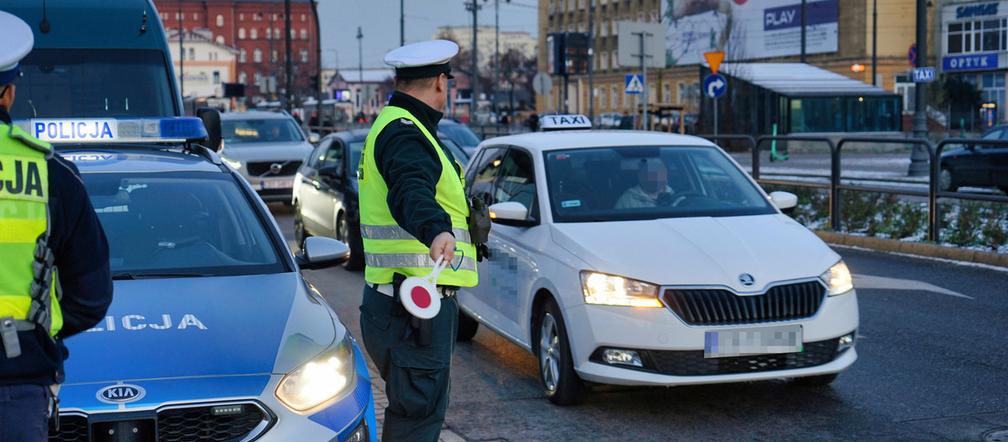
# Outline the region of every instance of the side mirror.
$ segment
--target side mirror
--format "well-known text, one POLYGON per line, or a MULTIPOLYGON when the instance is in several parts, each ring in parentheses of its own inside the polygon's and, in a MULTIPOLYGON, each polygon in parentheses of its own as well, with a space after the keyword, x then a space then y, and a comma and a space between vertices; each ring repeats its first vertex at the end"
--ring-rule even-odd
POLYGON ((488 207, 491 221, 502 224, 527 227, 537 223, 533 220, 528 219, 529 211, 521 202, 503 202, 494 204, 488 207))
POLYGON ((312 144, 317 144, 320 140, 321 138, 319 134, 314 132, 310 132, 308 136, 309 142, 312 144))
POLYGON ((798 198, 795 194, 788 192, 776 191, 769 194, 772 203, 782 211, 789 211, 797 206, 798 198))
POLYGON ((196 116, 202 120, 208 134, 207 147, 217 152, 220 151, 222 143, 222 129, 221 116, 218 110, 210 108, 201 108, 196 110, 196 116))
POLYGON ((342 242, 331 238, 323 237, 309 237, 305 239, 303 249, 296 254, 295 258, 297 263, 302 270, 307 269, 313 270, 331 267, 339 265, 347 261, 350 256, 350 250, 348 246, 342 242))

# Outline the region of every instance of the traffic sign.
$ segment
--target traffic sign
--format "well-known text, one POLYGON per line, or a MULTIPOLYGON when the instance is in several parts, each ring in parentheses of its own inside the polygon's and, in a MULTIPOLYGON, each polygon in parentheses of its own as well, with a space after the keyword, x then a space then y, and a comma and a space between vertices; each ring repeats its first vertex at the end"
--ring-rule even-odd
POLYGON ((625 74, 625 94, 641 94, 644 89, 644 84, 642 76, 639 74, 625 74))
POLYGON ((705 52, 704 55, 705 58, 708 63, 713 74, 718 74, 719 67, 723 60, 725 55, 724 51, 715 51, 713 52, 705 52))
POLYGON ((711 74, 706 76, 703 82, 703 92, 710 98, 716 99, 723 95, 727 91, 728 85, 726 78, 719 74, 711 74))
POLYGON ((931 82, 935 80, 936 76, 936 70, 932 67, 921 67, 919 68, 914 68, 912 71, 913 82, 918 83, 922 83, 931 82))
POLYGON ((533 80, 533 89, 536 94, 542 95, 546 95, 551 92, 552 84, 552 80, 550 76, 544 72, 539 71, 534 77, 533 80))
POLYGON ((907 52, 908 60, 910 66, 916 66, 917 56, 917 52, 916 43, 912 43, 907 52))

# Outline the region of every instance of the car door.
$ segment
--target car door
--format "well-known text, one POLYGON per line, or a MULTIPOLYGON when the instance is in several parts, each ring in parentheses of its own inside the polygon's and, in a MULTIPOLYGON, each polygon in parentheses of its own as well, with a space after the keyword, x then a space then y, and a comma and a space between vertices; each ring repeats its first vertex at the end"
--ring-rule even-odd
MULTIPOLYGON (((506 151, 505 147, 488 147, 479 151, 478 155, 466 170, 467 195, 471 198, 478 198, 488 205, 493 204, 494 187, 496 179, 506 151)), ((492 254, 477 265, 480 283, 475 287, 460 290, 459 296, 462 307, 469 311, 493 328, 500 329, 502 320, 498 315, 493 314, 492 306, 495 289, 492 285, 497 277, 493 271, 491 263, 494 257, 492 254)))
POLYGON ((539 255, 537 248, 546 229, 537 223, 540 218, 534 158, 527 150, 511 146, 501 160, 493 191, 493 203, 518 202, 527 207, 529 215, 526 220, 518 222, 498 220, 493 224, 488 244, 491 256, 481 264, 487 268, 489 287, 491 292, 486 300, 492 317, 496 317, 502 332, 527 342, 527 329, 523 325, 527 319, 527 306, 532 295, 531 287, 538 273, 537 259, 539 255))
MULTIPOLYGON (((990 146, 987 161, 991 178, 991 184, 998 187, 1007 194, 1008 192, 1008 146, 990 146)), ((1002 133, 1000 139, 1004 141, 1008 141, 1008 129, 1002 133)))
POLYGON ((298 201, 302 219, 308 232, 315 234, 320 234, 324 232, 324 225, 319 210, 321 204, 319 200, 325 197, 321 190, 322 185, 318 175, 318 168, 324 158, 325 152, 333 141, 334 137, 327 137, 321 141, 319 145, 311 154, 302 170, 301 182, 299 186, 298 201))
MULTIPOLYGON (((957 178, 959 185, 970 186, 989 186, 993 184, 991 181, 991 167, 990 163, 991 152, 997 149, 996 147, 987 145, 977 144, 968 153, 962 157, 960 169, 961 172, 957 178)), ((1006 132, 1002 129, 998 128, 991 131, 984 135, 981 139, 990 140, 997 140, 1002 138, 1006 132)))

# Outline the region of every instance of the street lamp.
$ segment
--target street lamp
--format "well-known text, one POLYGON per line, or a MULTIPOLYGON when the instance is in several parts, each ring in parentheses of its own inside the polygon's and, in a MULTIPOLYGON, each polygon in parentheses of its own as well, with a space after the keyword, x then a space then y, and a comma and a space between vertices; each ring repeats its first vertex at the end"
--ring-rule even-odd
MULTIPOLYGON (((358 26, 356 37, 358 43, 359 61, 358 67, 359 75, 359 87, 364 89, 364 92, 367 93, 367 91, 363 81, 363 60, 362 41, 363 37, 362 28, 358 26)), ((358 102, 360 103, 360 107, 359 111, 363 114, 365 102, 360 100, 360 98, 358 95, 358 102)))

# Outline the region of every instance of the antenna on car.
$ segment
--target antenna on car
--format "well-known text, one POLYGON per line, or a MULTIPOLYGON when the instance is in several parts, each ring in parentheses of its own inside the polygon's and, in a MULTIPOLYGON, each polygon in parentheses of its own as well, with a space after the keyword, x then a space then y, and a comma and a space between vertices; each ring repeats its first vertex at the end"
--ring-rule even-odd
POLYGON ((42 0, 42 17, 39 23, 39 30, 44 34, 50 33, 51 27, 49 20, 48 22, 47 15, 46 0, 42 0))

